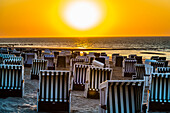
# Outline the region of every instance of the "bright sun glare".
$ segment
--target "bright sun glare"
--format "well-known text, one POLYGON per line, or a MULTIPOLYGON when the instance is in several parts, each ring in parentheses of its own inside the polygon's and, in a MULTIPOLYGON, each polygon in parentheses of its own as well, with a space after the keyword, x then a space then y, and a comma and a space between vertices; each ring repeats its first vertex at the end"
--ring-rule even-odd
POLYGON ((102 17, 101 10, 98 4, 93 2, 87 1, 76 1, 72 2, 67 5, 66 6, 64 12, 64 18, 67 24, 72 27, 79 30, 86 30, 94 27, 98 25, 101 20, 102 17))

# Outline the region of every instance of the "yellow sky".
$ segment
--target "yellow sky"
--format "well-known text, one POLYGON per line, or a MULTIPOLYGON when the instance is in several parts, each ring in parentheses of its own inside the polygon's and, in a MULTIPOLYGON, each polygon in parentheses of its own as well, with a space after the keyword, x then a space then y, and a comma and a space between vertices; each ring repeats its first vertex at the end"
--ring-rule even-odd
POLYGON ((102 16, 103 19, 95 26, 89 29, 83 30, 76 29, 68 24, 63 17, 63 14, 68 3, 73 2, 77 0, 0 0, 0 37, 76 37, 74 36, 81 37, 96 37, 101 36, 99 37, 106 36, 110 37, 119 36, 170 36, 170 0, 85 0, 87 1, 91 1, 96 4, 101 8, 102 16))

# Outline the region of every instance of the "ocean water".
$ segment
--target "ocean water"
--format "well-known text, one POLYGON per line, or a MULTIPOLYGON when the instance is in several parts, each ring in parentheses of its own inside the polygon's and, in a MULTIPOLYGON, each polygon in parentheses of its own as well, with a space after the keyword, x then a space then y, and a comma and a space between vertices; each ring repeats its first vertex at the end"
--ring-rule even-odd
POLYGON ((166 56, 169 60, 170 58, 170 37, 115 37, 111 38, 0 38, 0 46, 19 47, 53 47, 60 48, 58 47, 71 48, 99 48, 114 49, 112 50, 102 50, 99 52, 105 52, 109 54, 111 56, 112 53, 119 53, 122 55, 135 54, 143 56, 148 58, 154 55, 162 56, 166 56), (120 50, 113 50, 115 49, 122 49, 120 50), (149 52, 147 53, 142 53, 144 52, 149 52), (128 49, 130 50, 125 50, 128 49))

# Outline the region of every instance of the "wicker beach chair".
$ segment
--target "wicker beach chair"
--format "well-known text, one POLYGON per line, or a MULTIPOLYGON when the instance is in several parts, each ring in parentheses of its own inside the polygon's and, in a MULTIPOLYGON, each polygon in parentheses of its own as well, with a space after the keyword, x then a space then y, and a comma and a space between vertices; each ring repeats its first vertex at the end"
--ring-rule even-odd
POLYGON ((73 90, 80 90, 84 91, 86 79, 88 66, 89 67, 93 66, 91 65, 81 64, 75 63, 74 66, 73 75, 74 79, 73 84, 73 90))
POLYGON ((37 103, 38 103, 37 107, 37 111, 40 112, 53 112, 64 111, 69 112, 70 110, 71 98, 70 93, 70 75, 69 71, 65 71, 49 70, 41 70, 40 73, 39 85, 39 89, 37 95, 37 103))
POLYGON ((20 65, 14 65, 0 64, 0 97, 22 97, 24 94, 24 66, 20 65))
POLYGON ((40 70, 47 70, 47 66, 48 62, 47 60, 39 59, 33 59, 33 64, 30 72, 31 76, 31 79, 39 79, 39 74, 40 70))
POLYGON ((170 112, 170 73, 153 73, 151 76, 151 82, 149 96, 148 110, 150 111, 165 112, 170 112))
POLYGON ((135 75, 132 76, 133 79, 139 80, 139 79, 143 80, 145 75, 145 65, 143 64, 135 64, 135 75))
POLYGON ((25 63, 24 66, 29 67, 33 66, 32 65, 32 61, 33 59, 37 59, 37 55, 34 53, 25 53, 25 60, 24 58, 25 63))
POLYGON ((100 98, 99 113, 141 113, 142 111, 143 98, 144 90, 144 80, 108 80, 100 84, 100 98))
POLYGON ((124 59, 123 62, 122 75, 122 76, 127 77, 132 77, 132 75, 135 75, 135 64, 137 64, 137 60, 132 58, 126 58, 128 59, 124 59))
POLYGON ((54 70, 55 69, 54 56, 55 55, 46 55, 48 54, 44 55, 44 59, 47 60, 48 60, 48 65, 47 63, 48 70, 54 70))
POLYGON ((101 83, 107 80, 110 80, 112 76, 112 69, 110 68, 92 67, 89 67, 88 70, 86 78, 85 88, 84 95, 87 98, 99 98, 99 93, 100 83, 101 83))
POLYGON ((73 71, 75 62, 76 63, 81 62, 81 63, 85 62, 85 59, 79 58, 81 59, 77 58, 72 58, 70 61, 70 69, 72 73, 73 71))

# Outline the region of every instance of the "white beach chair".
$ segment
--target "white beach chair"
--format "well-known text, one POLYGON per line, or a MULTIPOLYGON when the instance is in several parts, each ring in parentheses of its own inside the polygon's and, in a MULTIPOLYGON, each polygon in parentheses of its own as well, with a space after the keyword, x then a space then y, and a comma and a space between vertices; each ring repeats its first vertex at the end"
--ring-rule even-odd
POLYGON ((108 68, 94 67, 89 67, 88 70, 86 78, 85 88, 84 95, 87 98, 99 98, 99 93, 100 83, 101 83, 107 80, 110 80, 112 76, 112 68, 108 68))
POLYGON ((56 112, 61 111, 70 112, 71 97, 70 94, 70 73, 69 71, 65 71, 49 70, 42 70, 40 71, 39 80, 39 89, 37 95, 37 103, 38 103, 37 107, 37 111, 40 112, 56 112))
POLYGON ((73 90, 80 90, 84 91, 85 84, 86 80, 87 72, 88 67, 91 67, 92 65, 81 64, 75 63, 74 66, 73 75, 74 79, 73 84, 73 90))
POLYGON ((12 65, 0 64, 0 97, 22 97, 24 94, 24 66, 20 65, 12 65))
POLYGON ((143 98, 144 90, 144 80, 108 80, 100 84, 100 98, 99 113, 141 113, 142 111, 143 98))
POLYGON ((30 71, 31 77, 31 79, 39 79, 39 74, 40 70, 47 70, 48 69, 47 64, 48 64, 48 60, 38 59, 33 59, 33 63, 32 67, 30 71))
POLYGON ((159 112, 170 112, 170 73, 152 73, 151 78, 151 82, 149 96, 148 110, 152 112, 156 111, 159 112))
POLYGON ((132 75, 135 75, 135 64, 137 64, 137 60, 132 58, 126 58, 128 59, 124 59, 123 62, 122 75, 124 77, 132 77, 132 75))

